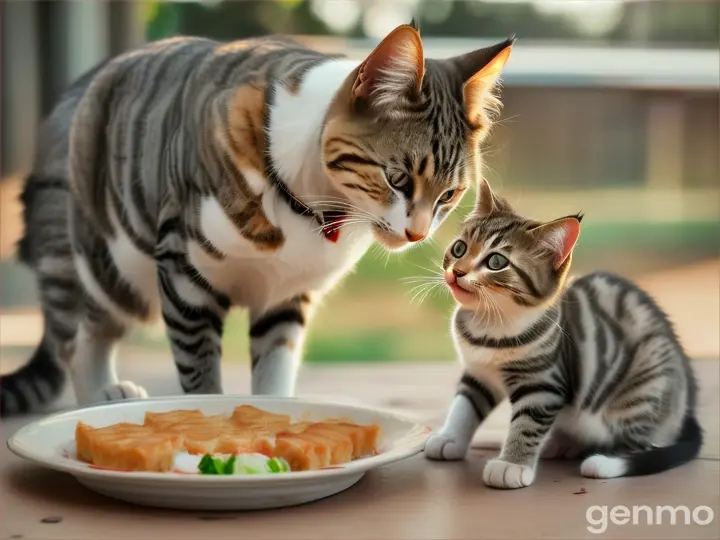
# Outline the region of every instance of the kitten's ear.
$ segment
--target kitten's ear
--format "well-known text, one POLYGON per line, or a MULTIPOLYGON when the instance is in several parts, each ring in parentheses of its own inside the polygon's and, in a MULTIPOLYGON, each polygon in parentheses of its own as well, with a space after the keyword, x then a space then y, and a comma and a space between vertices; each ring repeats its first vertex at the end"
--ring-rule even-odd
POLYGON ((503 69, 510 55, 516 37, 512 36, 506 40, 495 45, 477 50, 451 59, 459 71, 464 82, 463 91, 466 111, 471 124, 480 126, 486 110, 499 107, 499 103, 492 94, 492 90, 498 82, 503 69))
POLYGON ((533 235, 547 248, 551 250, 555 255, 553 265, 556 270, 560 268, 567 260, 571 253, 579 237, 581 225, 582 215, 578 214, 577 216, 571 216, 558 219, 542 225, 532 230, 533 235))
POLYGON ((498 201, 488 182, 485 178, 482 178, 478 187, 477 191, 475 207, 475 213, 480 216, 486 216, 492 213, 495 208, 496 208, 498 201))
POLYGON ((402 25, 394 30, 381 42, 361 65, 352 88, 353 102, 365 102, 376 108, 383 109, 396 109, 419 98, 424 74, 424 53, 419 33, 413 25, 402 25))

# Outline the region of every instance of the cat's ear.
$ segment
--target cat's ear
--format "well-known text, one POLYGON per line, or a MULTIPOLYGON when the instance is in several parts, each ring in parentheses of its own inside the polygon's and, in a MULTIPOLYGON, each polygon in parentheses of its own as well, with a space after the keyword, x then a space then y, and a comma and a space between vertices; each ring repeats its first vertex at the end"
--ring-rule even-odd
POLYGON ((496 208, 498 201, 490 186, 488 181, 483 177, 480 181, 477 191, 475 207, 475 213, 479 216, 486 216, 492 213, 496 208))
POLYGON ((493 89, 498 82, 511 52, 516 37, 512 36, 498 44, 455 57, 450 60, 457 68, 464 83, 463 88, 464 101, 466 112, 471 124, 480 126, 486 110, 499 107, 499 103, 492 93, 493 89))
POLYGON ((554 254, 553 266, 557 270, 566 262, 572 251, 579 237, 581 226, 582 214, 577 214, 579 215, 564 217, 539 226, 533 229, 532 233, 543 246, 554 254))
POLYGON ((373 51, 359 67, 352 89, 353 102, 364 102, 377 109, 397 109, 419 98, 424 74, 424 53, 420 36, 416 28, 413 24, 401 26, 392 31, 373 51))

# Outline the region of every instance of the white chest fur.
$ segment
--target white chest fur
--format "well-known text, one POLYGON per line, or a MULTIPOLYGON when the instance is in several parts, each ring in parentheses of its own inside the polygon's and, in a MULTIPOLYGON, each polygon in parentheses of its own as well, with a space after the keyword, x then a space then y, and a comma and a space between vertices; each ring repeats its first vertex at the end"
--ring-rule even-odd
MULTIPOLYGON (((284 244, 276 251, 262 252, 250 241, 244 238, 227 217, 216 200, 209 197, 203 200, 200 209, 200 225, 206 237, 228 257, 221 261, 209 257, 197 244, 188 245, 189 259, 212 285, 229 296, 234 304, 261 311, 297 294, 329 289, 356 264, 372 243, 372 235, 367 225, 356 223, 342 227, 338 242, 332 243, 318 231, 319 223, 296 214, 278 197, 276 189, 266 182, 265 187, 253 185, 254 192, 263 196, 263 209, 269 221, 283 230, 284 244)), ((308 72, 297 92, 291 93, 280 87, 276 89, 270 116, 269 136, 271 153, 276 169, 295 195, 311 204, 333 194, 321 168, 319 142, 325 114, 337 90, 358 63, 332 59, 308 72)), ((257 176, 256 171, 241 171, 247 176, 257 176)))
POLYGON ((272 191, 265 197, 266 203, 274 208, 274 223, 282 229, 286 241, 279 250, 270 252, 259 251, 252 242, 242 237, 236 228, 226 216, 215 199, 209 197, 203 201, 200 215, 202 228, 209 240, 228 256, 223 260, 214 259, 205 253, 194 241, 188 247, 189 260, 216 289, 230 296, 234 304, 261 311, 297 294, 329 289, 346 273, 352 268, 372 243, 372 236, 366 227, 359 225, 350 225, 342 228, 338 242, 333 244, 316 230, 317 224, 307 218, 296 215, 272 191))

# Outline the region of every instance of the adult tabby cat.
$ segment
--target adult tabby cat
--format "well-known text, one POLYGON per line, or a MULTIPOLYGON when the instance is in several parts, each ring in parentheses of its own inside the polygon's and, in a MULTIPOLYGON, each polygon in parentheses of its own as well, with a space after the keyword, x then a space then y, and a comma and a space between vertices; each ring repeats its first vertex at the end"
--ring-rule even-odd
POLYGON ((459 305, 452 324, 454 340, 465 369, 443 429, 429 438, 424 451, 429 459, 462 459, 478 426, 505 396, 509 396, 512 414, 509 432, 499 457, 486 463, 483 482, 494 488, 521 488, 534 482, 538 457, 585 457, 580 470, 585 477, 603 478, 654 473, 679 465, 698 455, 703 435, 695 417, 696 385, 689 361, 664 313, 647 294, 628 281, 606 273, 589 274, 564 288, 571 262, 571 254, 579 234, 581 216, 565 217, 545 224, 517 216, 507 202, 494 196, 486 182, 482 181, 476 213, 467 220, 459 237, 444 254, 444 277, 459 305))
POLYGON ((415 24, 398 27, 362 63, 329 56, 303 47, 286 38, 270 37, 226 43, 197 38, 176 38, 153 43, 110 60, 85 75, 66 92, 42 128, 36 162, 23 193, 26 232, 19 244, 19 257, 36 271, 45 324, 44 337, 29 365, 2 379, 2 413, 33 410, 58 394, 67 363, 80 404, 143 396, 147 392, 129 381, 118 381, 112 359, 114 346, 134 321, 164 319, 183 390, 194 393, 221 393, 220 361, 223 321, 231 305, 249 308, 253 394, 293 395, 306 322, 317 299, 347 273, 375 240, 390 251, 402 249, 429 236, 458 202, 469 183, 480 177, 479 145, 491 125, 490 113, 500 105, 493 92, 512 45, 513 39, 448 60, 426 60, 415 24))

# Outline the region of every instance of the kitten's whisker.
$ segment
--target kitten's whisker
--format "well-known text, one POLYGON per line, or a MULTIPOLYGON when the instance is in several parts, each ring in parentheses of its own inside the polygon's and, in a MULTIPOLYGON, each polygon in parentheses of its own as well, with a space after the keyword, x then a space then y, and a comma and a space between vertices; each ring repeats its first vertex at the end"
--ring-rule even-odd
POLYGON ((412 276, 410 277, 404 277, 400 278, 400 281, 407 283, 425 282, 428 283, 444 283, 444 279, 439 277, 431 276, 412 276))
POLYGON ((409 293, 412 294, 414 290, 415 292, 410 301, 412 303, 422 295, 422 294, 427 288, 432 287, 432 284, 429 284, 423 283, 412 288, 409 293))
POLYGON ((437 270, 431 269, 424 266, 413 263, 411 263, 411 265, 422 270, 424 270, 432 274, 436 274, 437 272, 437 270))
POLYGON ((421 298, 419 303, 421 303, 425 301, 425 299, 436 292, 437 292, 438 288, 441 284, 439 283, 433 283, 426 291, 423 297, 421 298))

